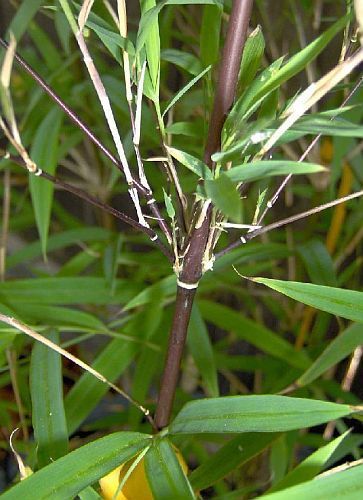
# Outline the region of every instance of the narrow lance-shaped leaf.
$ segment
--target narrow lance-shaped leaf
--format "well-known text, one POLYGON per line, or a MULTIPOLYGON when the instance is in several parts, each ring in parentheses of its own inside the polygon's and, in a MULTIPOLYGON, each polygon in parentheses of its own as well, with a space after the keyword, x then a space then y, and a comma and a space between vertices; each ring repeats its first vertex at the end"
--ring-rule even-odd
POLYGON ((354 351, 354 349, 363 343, 363 329, 362 325, 358 323, 350 326, 335 338, 320 355, 303 375, 296 381, 299 386, 304 386, 312 382, 329 369, 334 366, 354 351))
POLYGON ((187 468, 185 464, 181 465, 173 448, 167 439, 156 439, 146 455, 145 460, 145 468, 148 480, 155 499, 161 500, 168 500, 170 499, 181 500, 196 499, 195 495, 185 474, 187 468), (183 465, 186 470, 183 471, 183 465))
POLYGON ((212 200, 213 204, 226 216, 235 221, 240 222, 242 209, 242 202, 235 183, 234 184, 224 171, 218 178, 205 181, 205 188, 208 198, 212 200))
POLYGON ((270 160, 268 161, 262 160, 251 163, 248 163, 234 167, 226 172, 225 175, 234 182, 246 182, 273 176, 279 176, 293 174, 310 174, 323 171, 326 169, 321 165, 302 162, 282 160, 270 160))
POLYGON ((284 490, 269 494, 264 495, 264 499, 271 500, 286 500, 327 499, 331 498, 334 499, 361 500, 363 493, 363 484, 362 479, 363 469, 363 465, 358 465, 348 469, 325 475, 324 477, 318 478, 284 490))
POLYGON ((254 395, 250 396, 237 396, 205 399, 189 402, 183 407, 169 427, 169 433, 175 434, 222 433, 261 432, 276 432, 311 427, 352 414, 355 410, 348 405, 339 404, 323 401, 299 398, 286 397, 277 395, 254 395))
MULTIPOLYGON (((56 168, 58 156, 58 147, 59 135, 63 114, 58 108, 53 108, 47 115, 41 123, 35 135, 31 150, 30 156, 39 168, 46 170, 50 174, 54 175, 56 168)), ((38 230, 42 244, 42 248, 43 254, 46 254, 48 233, 53 196, 54 186, 51 182, 36 176, 30 176, 29 180, 33 206, 38 230)))
POLYGON ((265 47, 264 37, 260 26, 257 26, 247 39, 243 52, 240 70, 237 94, 239 96, 246 87, 251 83, 257 72, 260 66, 265 47))
MULTIPOLYGON (((66 454, 68 449, 68 434, 63 403, 62 374, 61 355, 41 343, 35 343, 32 353, 30 371, 30 385, 32 404, 32 419, 37 449, 38 465, 42 467, 47 464, 66 454)), ((49 340, 59 344, 59 333, 53 330, 48 336, 49 340)))
POLYGON ((251 433, 236 436, 206 460, 196 469, 190 474, 189 479, 192 485, 195 490, 201 490, 209 487, 226 476, 234 470, 255 457, 275 441, 280 434, 270 433, 251 433))
POLYGON ((193 308, 188 332, 187 343, 202 378, 203 384, 205 386, 207 395, 214 397, 218 397, 219 393, 217 373, 212 344, 205 324, 196 304, 193 308))
POLYGON ((166 107, 162 115, 163 118, 169 110, 173 107, 180 98, 182 98, 185 93, 193 86, 210 70, 211 66, 209 66, 204 69, 191 80, 181 89, 177 92, 166 107))
POLYGON ((212 179, 212 173, 206 164, 188 153, 185 152, 172 147, 166 147, 171 156, 181 163, 183 165, 203 179, 212 179))
POLYGON ((316 308, 354 321, 363 322, 363 292, 356 291, 298 282, 278 280, 263 278, 252 278, 253 281, 263 284, 293 299, 316 308))
MULTIPOLYGON (((110 388, 89 373, 84 373, 72 388, 65 398, 65 409, 69 434, 72 434, 97 405, 110 388)), ((102 351, 92 365, 93 368, 102 373, 108 380, 113 381, 117 379, 126 368, 132 360, 137 350, 137 346, 131 343, 127 343, 124 339, 113 339, 102 351)))
POLYGON ((107 436, 90 443, 68 454, 33 474, 6 492, 2 496, 4 500, 18 500, 23 497, 29 500, 61 500, 73 498, 81 491, 102 477, 122 463, 130 459, 150 444, 150 435, 133 432, 118 432, 107 436))
POLYGON ((326 463, 348 435, 350 431, 349 430, 326 445, 321 447, 300 463, 270 490, 269 492, 281 490, 312 479, 323 470, 326 463))

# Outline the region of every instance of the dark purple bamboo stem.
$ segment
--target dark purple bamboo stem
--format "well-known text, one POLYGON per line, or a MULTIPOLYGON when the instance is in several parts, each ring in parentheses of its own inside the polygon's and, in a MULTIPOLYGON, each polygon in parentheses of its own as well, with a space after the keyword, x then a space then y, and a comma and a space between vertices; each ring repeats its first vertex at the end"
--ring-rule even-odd
MULTIPOLYGON (((211 155, 220 148, 222 128, 227 114, 233 102, 235 93, 242 54, 247 34, 247 30, 252 10, 253 0, 234 0, 227 33, 226 40, 219 69, 219 75, 205 153, 205 162, 212 167, 211 155)), ((160 429, 168 425, 170 418, 180 371, 180 366, 188 329, 196 289, 187 289, 182 286, 177 288, 174 316, 170 334, 166 359, 155 416, 155 425, 160 429)), ((202 261, 209 235, 211 216, 211 207, 207 213, 200 227, 194 229, 190 241, 189 248, 183 262, 183 268, 178 280, 183 284, 195 286, 202 277, 202 261)))

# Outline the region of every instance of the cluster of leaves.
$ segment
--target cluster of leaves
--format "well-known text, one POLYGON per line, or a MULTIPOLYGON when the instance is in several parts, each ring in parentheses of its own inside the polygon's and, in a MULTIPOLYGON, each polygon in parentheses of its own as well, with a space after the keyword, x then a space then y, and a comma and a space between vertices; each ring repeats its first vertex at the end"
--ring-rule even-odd
MULTIPOLYGON (((36 473, 5 493, 3 498, 98 498, 92 485, 112 469, 146 451, 145 467, 155 498, 191 498, 208 489, 221 498, 239 498, 267 491, 275 499, 339 496, 360 499, 362 464, 312 481, 315 476, 349 456, 359 460, 363 434, 349 432, 346 417, 359 417, 359 396, 333 376, 338 364, 357 350, 362 343, 363 297, 359 291, 361 259, 356 257, 362 237, 359 201, 351 201, 346 208, 320 214, 295 231, 280 229, 220 257, 201 282, 190 325, 181 386, 177 391, 175 415, 169 427, 155 438, 138 408, 106 396, 109 387, 89 373, 80 374, 70 365, 62 366, 59 354, 2 324, 0 331, 0 386, 5 396, 0 403, 1 426, 10 433, 19 412, 24 439, 13 444, 36 473), (300 429, 317 426, 336 420, 337 435, 327 444, 321 432, 299 433, 300 429), (175 443, 194 467, 188 478, 182 471, 171 443, 175 443), (271 278, 256 278, 244 285, 232 265, 245 277, 267 274, 271 278), (312 453, 296 465, 297 450, 312 453), (35 440, 25 439, 31 417, 35 440), (283 390, 294 391, 294 397, 276 395, 283 390), (16 393, 16 405, 8 395, 9 386, 16 393), (82 444, 82 438, 92 434, 92 443, 82 444), (102 415, 95 413, 103 401, 106 405, 102 415)), ((276 43, 265 22, 268 1, 256 4, 263 23, 250 34, 243 54, 237 98, 224 126, 221 151, 212 156, 219 166, 214 173, 201 161, 213 94, 214 66, 220 55, 219 30, 232 2, 211 1, 141 0, 142 15, 137 29, 122 39, 104 2, 96 2, 87 21, 88 43, 120 126, 127 158, 132 159, 133 149, 129 111, 122 80, 122 50, 126 49, 134 68, 148 60, 144 92, 149 101, 142 110, 142 151, 145 156, 161 156, 160 135, 178 164, 180 181, 187 198, 211 199, 222 215, 221 220, 256 223, 276 185, 275 176, 323 172, 316 149, 314 162, 297 162, 311 136, 322 133, 330 137, 329 173, 323 190, 318 190, 313 178, 297 177, 289 188, 292 212, 358 190, 362 180, 359 140, 363 135, 360 89, 343 109, 338 107, 352 84, 342 84, 322 108, 300 118, 278 141, 272 160, 256 158, 263 144, 278 129, 290 104, 296 99, 292 79, 310 65, 349 24, 353 16, 339 2, 334 15, 304 49, 293 46, 290 55, 275 59, 270 48, 276 43), (253 182, 245 200, 238 195, 240 184, 253 182)), ((24 176, 10 160, 1 161, 3 208, 9 203, 9 228, 1 234, 11 247, 0 287, 0 313, 22 320, 54 342, 74 351, 112 382, 127 384, 132 397, 153 411, 177 281, 166 260, 145 237, 118 226, 109 216, 77 203, 69 194, 55 193, 53 185, 42 179, 24 176)), ((22 139, 33 160, 46 171, 64 177, 108 203, 128 205, 126 184, 119 174, 23 71, 14 67, 12 93, 22 139)), ((80 64, 80 54, 73 43, 71 29, 59 4, 24 0, 9 26, 18 41, 26 31, 29 42, 18 46, 29 63, 87 123, 108 148, 113 145, 91 83, 80 64), (53 38, 43 27, 50 21, 55 29, 53 38)), ((167 186, 157 161, 148 163, 147 175, 158 203, 166 202, 165 214, 174 219, 176 204, 174 186, 167 186)), ((303 2, 300 23, 310 25, 314 2, 303 2)), ((231 239, 224 232, 219 240, 222 249, 231 239)), ((287 24, 289 9, 276 22, 287 24)), ((1 448, 10 449, 6 433, 1 448)))

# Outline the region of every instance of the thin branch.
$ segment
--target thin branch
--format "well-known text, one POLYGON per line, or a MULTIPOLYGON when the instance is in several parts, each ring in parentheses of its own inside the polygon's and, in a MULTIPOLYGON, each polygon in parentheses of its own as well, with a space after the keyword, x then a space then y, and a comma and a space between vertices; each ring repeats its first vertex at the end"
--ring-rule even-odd
POLYGON ((230 251, 246 243, 256 237, 286 225, 323 211, 344 202, 363 196, 363 190, 362 190, 343 197, 342 197, 327 203, 303 212, 275 222, 255 230, 256 231, 249 232, 238 240, 234 242, 216 254, 215 258, 218 259, 230 251))
MULTIPOLYGON (((146 234, 162 252, 172 264, 173 260, 172 254, 169 249, 161 242, 159 238, 155 238, 156 234, 153 229, 145 227, 124 213, 105 203, 87 192, 68 183, 40 169, 37 169, 34 175, 41 177, 51 182, 63 190, 71 193, 106 212, 134 228, 146 234)), ((16 164, 29 171, 29 170, 24 163, 21 158, 9 155, 5 155, 4 158, 8 158, 16 164)))
POLYGON ((76 364, 112 389, 140 410, 149 421, 154 429, 155 425, 149 411, 133 399, 124 391, 111 382, 99 372, 78 358, 43 336, 33 330, 27 325, 12 317, 6 315, 0 314, 0 321, 1 321, 18 330, 19 330, 35 340, 39 342, 76 364))
POLYGON ((297 221, 320 212, 344 202, 363 196, 363 190, 362 190, 343 197, 342 197, 322 205, 315 207, 311 209, 270 224, 247 234, 245 237, 248 241, 258 236, 264 234, 272 230, 286 225, 297 221))
MULTIPOLYGON (((47 84, 37 72, 31 67, 27 63, 19 54, 15 53, 14 58, 18 63, 37 83, 45 92, 64 112, 73 123, 85 133, 85 134, 108 159, 123 173, 122 164, 80 118, 47 84)), ((135 179, 133 179, 133 184, 139 193, 143 194, 151 211, 157 220, 162 231, 166 235, 166 228, 170 235, 170 229, 167 228, 166 224, 152 195, 142 184, 135 179), (164 221, 164 223, 160 223, 160 221, 164 221)), ((6 41, 0 38, 0 45, 7 49, 9 45, 6 41)))

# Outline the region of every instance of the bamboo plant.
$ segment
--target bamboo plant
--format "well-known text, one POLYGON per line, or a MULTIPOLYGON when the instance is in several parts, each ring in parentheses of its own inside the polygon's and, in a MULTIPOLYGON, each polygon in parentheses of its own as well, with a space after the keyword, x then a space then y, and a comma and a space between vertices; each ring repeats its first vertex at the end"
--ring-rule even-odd
MULTIPOLYGON (((205 498, 204 489, 219 498, 249 498, 264 493, 273 498, 319 498, 334 494, 360 499, 362 466, 358 450, 362 440, 349 433, 343 417, 359 420, 362 406, 350 390, 362 344, 363 294, 348 286, 356 268, 343 268, 358 243, 354 233, 361 234, 357 217, 362 175, 358 167, 362 134, 359 67, 363 60, 361 45, 362 2, 341 2, 339 15, 321 28, 324 2, 287 3, 302 47, 291 56, 276 54, 278 36, 268 22, 269 2, 206 0, 140 0, 140 16, 136 31, 129 20, 125 1, 107 2, 59 0, 50 4, 23 0, 3 40, 0 126, 8 145, 2 152, 3 188, 0 307, 3 365, 8 368, 23 438, 21 451, 15 433, 6 436, 23 480, 4 493, 4 498, 205 498), (39 242, 7 256, 9 227, 25 228, 19 213, 13 218, 14 207, 25 202, 15 180, 25 181, 18 167, 26 171, 39 242), (99 434, 80 447, 77 438, 109 388, 125 403, 121 411, 113 412, 107 434, 102 420, 87 427, 99 434), (304 434, 297 431, 327 424, 323 436, 335 439, 314 441, 315 451, 296 464, 293 451, 303 445, 304 434), (68 211, 60 202, 78 198, 97 211, 98 225, 80 224, 76 207, 68 211), (324 384, 322 375, 352 354, 340 391, 324 384), (98 334, 111 338, 91 364, 83 360, 81 345, 98 334), (62 358, 85 371, 63 397, 62 358), (323 224, 327 234, 325 244, 313 237, 309 228, 297 235, 297 223, 329 217, 323 224), (10 268, 42 255, 47 267, 30 266, 33 278, 13 279, 10 268), (315 62, 337 38, 341 55, 322 73, 315 62), (50 72, 46 75, 30 47, 28 59, 20 55, 23 33, 27 33, 50 72), (55 25, 60 47, 56 47, 34 16, 38 11, 55 25), (253 347, 253 356, 227 354, 236 338, 253 347), (52 252, 77 244, 81 251, 73 255, 64 253, 52 274, 52 252), (315 20, 315 36, 308 43, 301 9, 315 20), (300 192, 310 203, 287 203, 288 214, 278 209, 283 197, 298 197, 300 192), (253 389, 246 387, 232 371, 254 371, 253 389), (260 304, 285 327, 275 331, 267 326, 260 304), (170 92, 167 71, 173 76, 189 77, 170 92), (248 483, 247 465, 258 469, 259 460, 270 473, 255 470, 253 482, 248 483), (30 380, 25 390, 20 352, 25 357, 30 380), (335 467, 338 460, 351 452, 356 459, 343 467, 335 467), (221 391, 216 371, 230 383, 231 391, 221 391), (297 90, 292 93, 294 77, 306 73, 297 90), (54 189, 71 194, 72 198, 55 198, 54 189), (212 343, 207 324, 216 328, 216 342, 212 343), (231 338, 217 340, 220 331, 231 332, 231 338), (62 229, 50 231, 51 216, 62 229), (238 307, 228 307, 228 297, 234 297, 238 307), (339 318, 337 325, 331 326, 331 314, 339 318), (319 179, 330 187, 319 190, 319 179), (329 149, 328 161, 323 158, 324 147, 329 149), (333 327, 336 338, 326 341, 333 327)), ((11 403, 2 410, 11 429, 11 403)))

